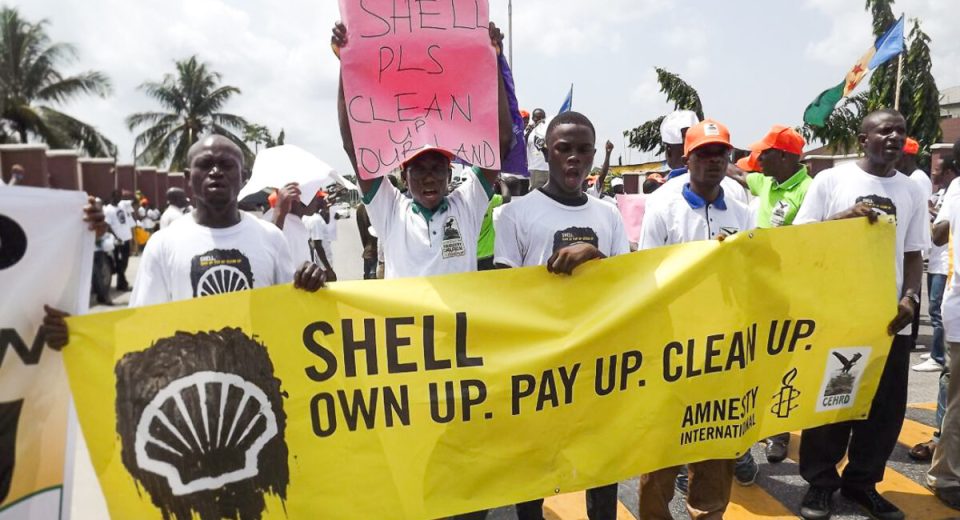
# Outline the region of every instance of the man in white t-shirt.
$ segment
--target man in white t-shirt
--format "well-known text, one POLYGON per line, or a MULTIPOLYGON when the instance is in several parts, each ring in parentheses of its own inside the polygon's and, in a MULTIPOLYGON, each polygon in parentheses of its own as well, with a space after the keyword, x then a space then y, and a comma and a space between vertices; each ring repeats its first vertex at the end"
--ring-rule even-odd
MULTIPOLYGON (((293 265, 298 266, 304 263, 313 261, 313 254, 310 239, 310 235, 304 219, 314 214, 319 204, 317 195, 307 206, 300 200, 301 192, 298 183, 289 183, 269 196, 269 200, 271 207, 262 217, 265 221, 271 222, 281 230, 289 246, 293 261, 293 265)), ((327 272, 327 280, 331 280, 327 272)))
MULTIPOLYGON (((926 478, 927 484, 941 501, 955 509, 960 509, 960 386, 949 381, 939 443, 936 445, 931 466, 926 478)), ((942 304, 943 322, 948 349, 946 359, 949 374, 960 373, 960 289, 960 277, 954 268, 942 304)), ((960 228, 960 199, 954 193, 960 190, 960 186, 955 182, 951 182, 944 198, 945 202, 940 208, 933 231, 933 243, 938 246, 949 246, 952 250, 953 259, 960 258, 960 240, 956 240, 956 230, 960 228)), ((954 173, 960 161, 960 139, 953 145, 953 157, 952 164, 943 166, 954 168, 954 173)))
POLYGON ((545 111, 541 108, 536 108, 532 114, 532 119, 525 129, 524 134, 526 142, 528 170, 530 177, 530 192, 546 184, 548 176, 548 168, 545 157, 545 136, 547 124, 545 111))
MULTIPOLYGON (((130 298, 130 308, 293 282, 295 287, 313 292, 324 286, 324 271, 314 264, 305 264, 293 272, 289 249, 281 232, 271 224, 239 211, 237 198, 240 189, 243 154, 233 142, 222 136, 214 135, 199 140, 188 152, 187 160, 190 165, 190 179, 197 207, 188 217, 179 219, 167 228, 156 233, 144 250, 139 266, 133 292, 130 298)), ((48 308, 45 323, 58 339, 69 337, 63 312, 48 308)))
MULTIPOLYGON (((546 185, 500 208, 495 220, 495 263, 499 268, 543 265, 552 273, 570 275, 583 262, 631 252, 622 219, 615 206, 586 195, 582 189, 582 184, 592 167, 596 151, 595 147, 596 137, 593 125, 584 115, 569 111, 556 116, 548 125, 546 143, 550 175, 546 185)), ((616 520, 617 483, 587 490, 587 515, 590 520, 616 520)), ((516 505, 518 520, 542 520, 542 499, 516 505)))
MULTIPOLYGON (((694 112, 687 110, 679 110, 665 116, 660 128, 661 138, 665 152, 665 162, 670 171, 663 184, 647 197, 646 202, 647 208, 664 198, 669 198, 667 194, 681 192, 685 184, 689 182, 689 172, 684 160, 684 140, 687 130, 699 122, 699 118, 694 112)), ((724 190, 726 199, 734 199, 744 204, 748 203, 746 191, 735 179, 725 176, 721 181, 721 186, 724 190)))
MULTIPOLYGON (((448 150, 427 145, 407 155, 401 162, 401 175, 411 196, 407 197, 383 178, 363 179, 358 173, 358 181, 369 218, 378 238, 379 250, 384 253, 385 263, 384 278, 397 278, 477 271, 477 245, 484 216, 493 193, 492 186, 499 180, 499 171, 483 170, 475 167, 468 170, 465 181, 455 190, 447 194, 451 176, 451 162, 456 156, 448 150)), ((498 73, 499 133, 501 159, 505 157, 514 143, 510 113, 502 74, 498 73)), ((341 81, 338 108, 342 142, 355 172, 359 172, 341 81)), ((341 22, 334 27, 331 41, 336 55, 347 43, 347 29, 341 22)), ((502 35, 492 22, 490 28, 491 44, 499 55, 502 51, 502 35)))
POLYGON ((328 270, 328 278, 333 272, 333 258, 332 241, 336 240, 337 233, 335 217, 330 213, 330 208, 326 198, 321 198, 319 210, 315 214, 303 219, 309 233, 313 252, 317 263, 328 270))
POLYGON ((183 189, 176 187, 168 188, 166 195, 167 207, 162 214, 160 218, 159 225, 160 229, 164 229, 170 225, 185 214, 188 203, 186 195, 183 189))
POLYGON ((903 512, 876 492, 876 484, 882 480, 887 461, 896 445, 906 409, 908 375, 911 344, 908 327, 919 304, 919 293, 923 269, 922 250, 926 247, 927 197, 914 182, 896 170, 896 165, 902 154, 906 135, 906 121, 897 111, 887 109, 871 113, 864 118, 858 138, 865 158, 821 172, 813 179, 794 224, 863 217, 876 221, 879 214, 893 216, 896 221, 896 243, 894 263, 896 268, 897 311, 886 330, 894 338, 867 420, 837 423, 803 431, 800 452, 800 474, 810 485, 801 505, 801 516, 812 519, 830 518, 832 494, 839 488, 846 498, 858 504, 875 517, 887 519, 903 518, 903 512), (850 460, 840 476, 836 467, 846 454, 850 460))
MULTIPOLYGON (((685 132, 683 153, 690 170, 680 192, 670 191, 661 196, 657 205, 648 206, 643 220, 639 242, 639 249, 647 249, 702 240, 719 239, 754 228, 754 216, 746 205, 728 196, 722 185, 730 160, 731 145, 729 132, 725 126, 715 121, 708 119, 691 127, 685 132)), ((687 493, 687 506, 691 516, 695 518, 722 517, 730 499, 735 463, 734 459, 718 459, 692 463, 687 466, 690 476, 687 493)), ((655 471, 641 476, 640 485, 640 518, 671 518, 669 505, 674 493, 674 482, 682 467, 676 466, 655 471)), ((748 463, 752 480, 756 478, 756 465, 751 458, 748 463)))
MULTIPOLYGON (((897 165, 897 170, 905 174, 920 187, 922 192, 929 198, 933 192, 933 187, 931 179, 923 170, 919 168, 916 159, 919 152, 919 142, 914 139, 908 137, 905 142, 904 153, 897 165)), ((918 306, 911 327, 911 340, 916 348, 919 334, 920 318, 920 310, 918 306)), ((940 371, 943 366, 936 366, 933 362, 917 364, 918 371, 940 371)), ((923 257, 927 260, 932 243, 930 238, 928 225, 925 229, 927 240, 927 246, 922 252, 923 257)), ((922 297, 922 283, 920 296, 922 297)))
POLYGON ((114 261, 116 269, 116 289, 121 292, 130 290, 129 284, 126 277, 126 270, 129 263, 129 258, 131 250, 131 242, 133 238, 133 230, 136 225, 131 199, 128 199, 133 196, 125 193, 122 199, 120 191, 114 191, 111 196, 111 202, 103 209, 106 221, 116 240, 114 251, 114 261))

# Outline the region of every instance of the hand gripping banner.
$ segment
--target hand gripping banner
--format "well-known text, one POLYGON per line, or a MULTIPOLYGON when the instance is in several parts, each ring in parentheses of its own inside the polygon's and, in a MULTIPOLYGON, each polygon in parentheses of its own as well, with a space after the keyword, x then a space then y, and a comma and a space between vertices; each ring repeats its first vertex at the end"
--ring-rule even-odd
POLYGON ((64 352, 82 427, 113 518, 436 518, 615 482, 658 468, 705 459, 735 457, 759 439, 778 433, 866 416, 891 342, 884 329, 896 311, 893 252, 894 226, 844 221, 742 233, 726 239, 664 248, 587 263, 571 277, 554 276, 541 267, 415 279, 337 283, 314 294, 283 286, 70 319, 71 343, 64 352))

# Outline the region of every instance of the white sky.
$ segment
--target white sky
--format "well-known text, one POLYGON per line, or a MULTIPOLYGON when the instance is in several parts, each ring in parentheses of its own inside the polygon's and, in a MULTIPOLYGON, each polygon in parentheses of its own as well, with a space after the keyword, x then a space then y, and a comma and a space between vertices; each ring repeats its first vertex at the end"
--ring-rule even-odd
MULTIPOLYGON (((514 68, 521 108, 543 107, 552 116, 561 105, 571 82, 575 84, 574 109, 588 115, 598 128, 598 149, 606 138, 615 142, 614 164, 621 153, 625 164, 648 159, 634 150, 624 151, 622 132, 669 110, 657 87, 653 66, 660 66, 679 74, 700 92, 706 114, 730 126, 734 143, 743 146, 759 139, 772 124, 800 125, 804 108, 821 91, 836 84, 872 43, 870 16, 863 9, 864 0, 727 0, 721 3, 692 0, 514 0, 514 68)), ((48 19, 51 38, 76 45, 81 57, 68 71, 95 69, 107 73, 113 82, 114 94, 106 100, 87 96, 60 108, 93 125, 119 145, 121 162, 132 158, 133 135, 122 122, 129 113, 159 109, 137 86, 173 71, 173 61, 195 54, 223 75, 224 82, 244 91, 223 109, 269 127, 274 134, 284 127, 288 143, 301 145, 343 172, 351 171, 339 139, 335 104, 338 63, 329 48, 330 27, 339 18, 336 0, 232 0, 12 0, 28 20, 48 19)), ((960 32, 955 24, 957 0, 898 0, 893 9, 919 19, 932 40, 934 73, 940 89, 960 84, 960 32)), ((507 33, 507 0, 491 0, 491 18, 507 33)))

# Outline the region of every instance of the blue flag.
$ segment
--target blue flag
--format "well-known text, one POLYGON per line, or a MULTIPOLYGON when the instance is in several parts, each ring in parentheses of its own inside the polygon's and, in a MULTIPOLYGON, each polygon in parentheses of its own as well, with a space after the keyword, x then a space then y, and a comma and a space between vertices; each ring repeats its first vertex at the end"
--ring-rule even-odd
POLYGON ((905 48, 904 43, 904 19, 902 15, 899 20, 882 36, 875 43, 876 52, 868 64, 868 68, 872 70, 903 52, 905 48))
POLYGON ((572 83, 570 89, 566 98, 558 113, 566 112, 572 110, 573 98, 573 85, 572 83))

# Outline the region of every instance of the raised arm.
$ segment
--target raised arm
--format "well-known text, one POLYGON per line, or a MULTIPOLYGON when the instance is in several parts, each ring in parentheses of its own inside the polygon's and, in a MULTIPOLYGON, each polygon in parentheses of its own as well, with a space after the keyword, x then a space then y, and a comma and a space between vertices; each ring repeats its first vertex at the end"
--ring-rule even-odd
POLYGON ((598 194, 602 193, 605 181, 609 171, 611 154, 614 148, 614 146, 612 142, 608 140, 605 146, 605 157, 598 177, 596 181, 597 191, 598 194))
MULTIPOLYGON (((357 177, 358 183, 362 193, 368 193, 373 187, 375 180, 369 179, 363 179, 359 173, 354 144, 345 102, 342 75, 342 71, 339 80, 337 104, 338 106, 338 117, 342 142, 344 150, 348 156, 354 171, 357 177)), ((347 29, 343 23, 338 22, 333 26, 331 41, 331 47, 335 55, 339 61, 340 55, 340 49, 344 47, 348 42, 347 35, 347 29)))

